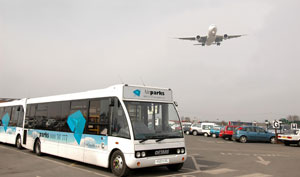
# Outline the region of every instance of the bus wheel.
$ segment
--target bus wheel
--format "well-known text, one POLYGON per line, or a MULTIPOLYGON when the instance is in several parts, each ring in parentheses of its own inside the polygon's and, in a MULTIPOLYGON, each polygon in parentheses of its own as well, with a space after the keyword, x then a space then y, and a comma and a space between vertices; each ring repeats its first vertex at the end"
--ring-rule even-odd
POLYGON ((180 164, 175 164, 167 165, 167 168, 171 171, 178 171, 183 167, 183 163, 178 163, 180 164))
POLYGON ((41 149, 41 144, 39 139, 38 139, 35 144, 34 149, 35 153, 39 156, 43 155, 42 154, 41 149))
POLYGON ((22 149, 21 138, 19 134, 17 137, 16 143, 16 147, 19 149, 22 149))
POLYGON ((112 171, 114 175, 121 177, 122 176, 127 176, 129 173, 130 169, 127 167, 123 153, 120 151, 118 150, 114 152, 111 157, 110 161, 110 165, 111 171, 112 171))

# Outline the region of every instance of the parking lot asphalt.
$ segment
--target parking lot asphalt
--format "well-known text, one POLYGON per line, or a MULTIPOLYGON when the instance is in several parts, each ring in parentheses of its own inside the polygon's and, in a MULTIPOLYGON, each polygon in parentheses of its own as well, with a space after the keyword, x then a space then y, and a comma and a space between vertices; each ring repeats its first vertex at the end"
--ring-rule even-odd
MULTIPOLYGON (((178 172, 171 172, 165 167, 157 167, 134 170, 131 172, 131 176, 142 176, 140 177, 153 176, 182 177, 213 177, 217 176, 228 177, 281 177, 286 176, 295 177, 299 176, 300 147, 288 147, 281 144, 277 144, 250 142, 245 144, 221 139, 208 137, 187 135, 186 142, 188 158, 184 165, 183 169, 178 172)), ((0 176, 11 177, 57 177, 61 176, 66 177, 102 177, 113 176, 108 169, 82 163, 49 155, 45 155, 40 157, 27 150, 19 150, 10 145, 4 144, 0 144, 0 176)))

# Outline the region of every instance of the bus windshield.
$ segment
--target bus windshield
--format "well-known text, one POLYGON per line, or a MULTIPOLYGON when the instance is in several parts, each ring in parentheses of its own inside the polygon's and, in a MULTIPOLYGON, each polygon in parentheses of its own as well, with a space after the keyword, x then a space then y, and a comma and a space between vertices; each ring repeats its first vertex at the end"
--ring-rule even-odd
POLYGON ((128 111, 133 128, 134 136, 136 140, 158 139, 175 138, 183 138, 182 128, 181 127, 179 118, 176 110, 173 104, 163 103, 147 102, 143 102, 125 101, 125 104, 128 111))

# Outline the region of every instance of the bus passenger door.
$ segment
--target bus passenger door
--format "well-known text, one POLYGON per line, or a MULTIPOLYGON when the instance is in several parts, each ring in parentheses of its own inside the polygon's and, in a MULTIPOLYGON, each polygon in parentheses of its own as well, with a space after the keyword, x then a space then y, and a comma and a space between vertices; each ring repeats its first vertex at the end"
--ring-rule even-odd
POLYGON ((108 98, 103 98, 101 99, 96 99, 90 100, 90 104, 88 117, 86 123, 86 128, 84 136, 84 162, 90 163, 101 166, 106 166, 107 161, 105 160, 108 156, 107 147, 109 122, 110 110, 109 101, 111 100, 108 98))

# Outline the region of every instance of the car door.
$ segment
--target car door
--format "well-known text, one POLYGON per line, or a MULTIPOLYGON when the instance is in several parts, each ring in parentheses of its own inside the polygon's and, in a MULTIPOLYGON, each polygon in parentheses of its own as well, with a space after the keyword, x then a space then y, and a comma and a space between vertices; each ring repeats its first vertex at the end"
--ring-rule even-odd
POLYGON ((256 131, 255 127, 247 127, 246 130, 247 130, 247 134, 248 140, 255 141, 256 139, 256 131))
POLYGON ((259 127, 256 127, 256 131, 257 141, 267 141, 267 134, 265 130, 259 127))

